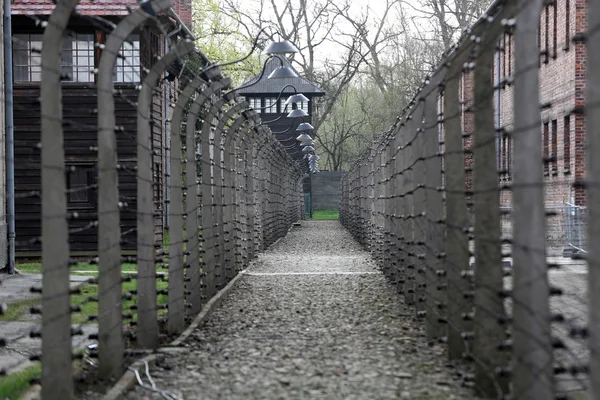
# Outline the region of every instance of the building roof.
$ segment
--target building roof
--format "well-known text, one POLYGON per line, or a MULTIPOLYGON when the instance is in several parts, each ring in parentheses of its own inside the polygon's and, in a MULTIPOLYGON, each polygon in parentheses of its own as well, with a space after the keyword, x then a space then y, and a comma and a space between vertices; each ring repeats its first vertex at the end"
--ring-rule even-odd
MULTIPOLYGON (((254 94, 279 94, 284 86, 292 84, 298 92, 306 95, 321 96, 325 95, 324 90, 319 87, 314 83, 303 77, 297 72, 286 57, 281 57, 285 65, 293 69, 299 75, 297 78, 275 79, 268 79, 269 74, 276 68, 282 64, 275 58, 270 59, 266 64, 264 73, 258 82, 252 86, 238 91, 239 94, 243 96, 254 94)), ((260 76, 259 74, 245 82, 241 87, 255 83, 260 76)), ((287 88, 285 92, 292 92, 293 88, 287 88)))
MULTIPOLYGON (((78 13, 82 15, 127 15, 129 12, 127 7, 134 9, 138 8, 139 4, 137 0, 81 0, 77 8, 78 13)), ((52 13, 55 5, 53 0, 13 0, 11 6, 11 14, 18 15, 48 15, 52 13)))

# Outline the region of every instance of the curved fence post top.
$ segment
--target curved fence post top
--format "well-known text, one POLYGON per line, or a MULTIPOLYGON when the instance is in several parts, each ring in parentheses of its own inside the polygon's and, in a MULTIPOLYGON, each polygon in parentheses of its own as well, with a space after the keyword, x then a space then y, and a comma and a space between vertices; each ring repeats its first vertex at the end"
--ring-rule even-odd
MULTIPOLYGON (((234 119, 234 115, 240 113, 243 109, 247 107, 247 103, 244 102, 234 104, 229 108, 221 119, 219 123, 218 129, 224 129, 225 124, 231 120, 234 120, 234 123, 239 120, 247 120, 246 116, 242 114, 235 118, 234 119)), ((228 145, 232 138, 236 135, 238 126, 235 128, 232 126, 227 129, 223 131, 225 139, 225 145, 228 145), (233 134, 229 134, 230 131, 233 134)))
POLYGON ((169 52, 159 59, 157 61, 145 78, 140 91, 140 95, 145 92, 153 89, 161 75, 172 64, 179 59, 183 58, 191 53, 194 49, 194 42, 188 39, 183 40, 178 42, 176 46, 170 49, 169 52))
POLYGON ((184 97, 186 103, 189 101, 194 92, 195 92, 201 88, 202 86, 207 84, 207 81, 201 76, 197 76, 187 85, 185 87, 181 93, 180 98, 184 97))
POLYGON ((112 67, 122 44, 140 24, 150 17, 154 17, 159 13, 169 8, 172 4, 171 0, 148 0, 140 4, 140 7, 121 20, 107 38, 103 51, 102 57, 100 57, 99 73, 98 75, 100 80, 102 75, 106 75, 110 72, 112 78, 112 69, 105 71, 107 65, 112 67))

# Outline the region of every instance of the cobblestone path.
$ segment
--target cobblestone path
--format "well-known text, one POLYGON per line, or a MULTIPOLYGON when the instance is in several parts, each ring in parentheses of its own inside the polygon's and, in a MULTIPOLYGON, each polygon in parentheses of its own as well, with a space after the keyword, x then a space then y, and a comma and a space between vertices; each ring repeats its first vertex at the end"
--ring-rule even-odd
MULTIPOLYGON (((446 357, 441 347, 429 345, 419 325, 412 317, 412 313, 371 261, 369 255, 351 237, 337 221, 303 221, 301 227, 294 227, 288 235, 257 259, 219 307, 202 326, 198 327, 185 344, 189 351, 183 354, 165 355, 150 372, 156 386, 184 399, 472 399, 472 390, 460 386, 459 371, 446 364, 446 357)), ((127 399, 163 399, 161 395, 138 387, 127 394, 127 399)))

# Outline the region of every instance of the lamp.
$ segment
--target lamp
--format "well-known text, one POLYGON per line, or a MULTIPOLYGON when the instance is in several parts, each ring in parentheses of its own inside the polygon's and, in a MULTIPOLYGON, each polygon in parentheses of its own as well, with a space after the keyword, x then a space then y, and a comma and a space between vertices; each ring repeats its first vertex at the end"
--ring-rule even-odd
POLYGON ((300 124, 299 124, 296 130, 297 131, 307 131, 312 130, 315 128, 309 123, 304 122, 300 124))
POLYGON ((305 111, 302 109, 293 109, 287 116, 288 118, 292 118, 303 117, 309 116, 309 114, 305 111))
POLYGON ((312 140, 312 137, 306 133, 303 133, 297 137, 296 140, 301 142, 306 141, 312 140))
MULTIPOLYGON (((305 102, 309 102, 310 100, 305 96, 301 93, 297 93, 293 95, 292 95, 285 101, 284 105, 287 105, 291 103, 305 102)), ((287 86, 291 86, 293 85, 289 85, 287 86)))
POLYGON ((264 50, 264 54, 271 55, 275 54, 298 53, 298 50, 290 41, 287 40, 279 42, 273 42, 268 45, 264 50))
POLYGON ((298 75, 291 67, 284 65, 283 61, 280 55, 275 54, 268 57, 277 58, 280 62, 281 65, 272 71, 270 75, 266 79, 275 79, 294 78, 298 78, 298 75))

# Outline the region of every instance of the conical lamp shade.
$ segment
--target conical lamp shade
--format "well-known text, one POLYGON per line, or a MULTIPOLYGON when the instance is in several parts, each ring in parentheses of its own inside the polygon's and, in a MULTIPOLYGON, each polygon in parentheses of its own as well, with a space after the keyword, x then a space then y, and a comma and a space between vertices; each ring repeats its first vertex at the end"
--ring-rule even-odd
POLYGON ((304 122, 304 123, 299 124, 296 130, 297 131, 306 131, 313 130, 314 128, 311 124, 307 123, 304 122))
POLYGON ((285 101, 284 105, 287 105, 293 103, 304 102, 308 102, 310 101, 307 97, 300 93, 299 94, 295 94, 288 97, 289 98, 285 101))
POLYGON ((294 109, 296 110, 292 110, 287 116, 288 118, 305 117, 310 115, 305 111, 301 109, 294 109))
POLYGON ((281 66, 275 69, 268 77, 268 79, 278 79, 293 78, 297 78, 298 74, 291 68, 287 66, 281 66))
POLYGON ((303 133, 297 137, 296 140, 299 141, 305 141, 312 140, 312 137, 306 133, 303 133))
POLYGON ((270 43, 264 51, 264 53, 269 55, 274 54, 278 54, 297 53, 299 52, 297 48, 290 42, 286 40, 281 42, 274 42, 270 43))

